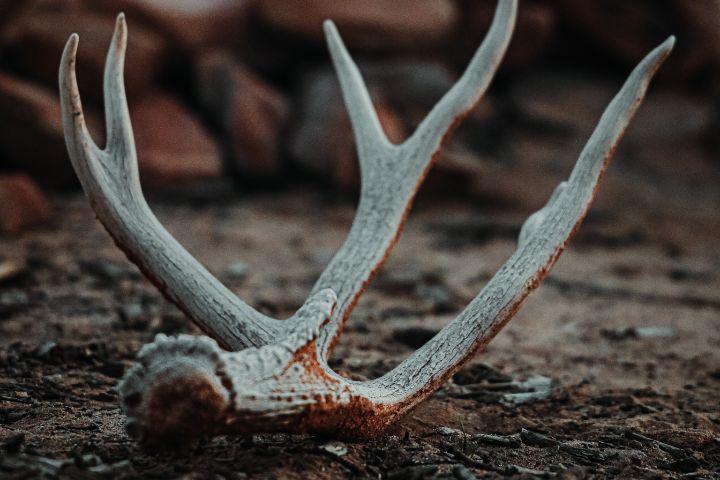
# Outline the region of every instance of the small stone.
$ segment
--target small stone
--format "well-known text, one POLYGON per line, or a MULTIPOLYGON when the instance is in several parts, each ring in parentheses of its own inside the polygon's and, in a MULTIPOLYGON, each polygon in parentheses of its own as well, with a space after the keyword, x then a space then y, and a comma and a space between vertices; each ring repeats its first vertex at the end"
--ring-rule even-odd
POLYGON ((247 263, 240 261, 236 262, 225 269, 224 274, 228 279, 235 280, 243 280, 248 276, 249 272, 249 267, 247 263))
MULTIPOLYGON (((53 2, 53 4, 27 9, 13 19, 12 25, 6 29, 4 55, 16 70, 40 82, 50 88, 57 89, 59 57, 70 34, 77 33, 80 38, 76 68, 80 92, 86 104, 91 101, 97 105, 102 103, 102 81, 107 52, 115 27, 115 16, 120 9, 116 7, 112 13, 102 14, 79 7, 73 2, 53 2)), ((128 37, 129 58, 125 65, 124 79, 129 98, 137 98, 147 92, 156 79, 162 66, 166 49, 164 41, 159 35, 135 22, 128 37)))
POLYGON ((442 436, 455 437, 462 437, 466 438, 470 437, 470 435, 457 429, 451 427, 443 426, 435 428, 434 433, 442 436))
POLYGON ((196 64, 198 96, 207 115, 218 127, 222 134, 222 139, 227 151, 230 170, 242 177, 251 176, 265 176, 279 173, 281 166, 279 148, 281 144, 281 133, 288 117, 288 106, 285 98, 246 66, 239 63, 225 53, 214 53, 202 57, 196 64))
POLYGON ((604 329, 601 331, 602 335, 611 340, 642 339, 665 338, 671 338, 675 335, 675 331, 672 327, 666 326, 648 326, 646 327, 630 327, 613 330, 608 329, 604 329))
POLYGON ((347 45, 352 48, 375 49, 383 49, 418 48, 422 46, 434 45, 444 40, 455 26, 458 19, 458 12, 453 2, 446 0, 367 0, 363 2, 343 2, 331 0, 265 0, 258 3, 260 19, 270 27, 292 33, 319 42, 323 39, 322 22, 326 19, 333 20, 347 45))
POLYGON ((171 189, 205 181, 221 176, 221 157, 219 149, 214 141, 192 114, 174 98, 167 94, 158 92, 147 97, 130 108, 135 135, 141 181, 143 185, 152 189, 171 189))
POLYGON ((650 326, 646 327, 635 327, 633 330, 634 335, 638 338, 671 338, 675 335, 675 331, 672 327, 666 326, 650 326))
POLYGON ((521 391, 514 393, 508 393, 501 396, 501 403, 509 405, 517 405, 531 403, 544 400, 548 398, 552 392, 553 382, 551 378, 541 375, 533 375, 524 381, 514 382, 514 387, 521 391))
POLYGON ((16 260, 4 260, 0 262, 0 284, 3 283, 9 282, 18 278, 27 272, 27 266, 25 262, 16 260))
POLYGON ((335 456, 342 456, 347 454, 348 450, 347 445, 342 442, 338 441, 332 441, 322 445, 320 448, 325 451, 335 456))
POLYGON ((55 342, 51 341, 46 341, 39 345, 34 351, 34 356, 37 358, 50 363, 60 363, 64 357, 63 348, 55 342))
MULTIPOLYGON (((30 178, 25 175, 0 175, 0 231, 12 234, 17 233, 26 227, 46 221, 50 214, 50 208, 42 192, 30 178)), ((13 276, 19 272, 20 265, 16 263, 14 266, 4 261, 1 271, 0 277, 13 276)))

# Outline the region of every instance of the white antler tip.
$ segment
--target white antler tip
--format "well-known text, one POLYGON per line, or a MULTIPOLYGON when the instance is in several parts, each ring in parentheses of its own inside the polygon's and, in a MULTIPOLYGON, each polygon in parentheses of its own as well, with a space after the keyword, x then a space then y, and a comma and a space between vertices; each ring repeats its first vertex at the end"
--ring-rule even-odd
POLYGON ((336 28, 334 23, 331 19, 327 19, 323 21, 323 28, 326 34, 328 35, 336 32, 336 28))
POLYGON ((73 32, 68 39, 62 55, 60 70, 60 86, 61 90, 68 87, 72 88, 73 79, 70 84, 66 83, 69 79, 74 78, 74 66, 76 58, 79 40, 79 35, 73 32))
POLYGON ((671 35, 664 41, 662 45, 661 45, 664 50, 670 51, 673 49, 676 42, 676 38, 675 35, 671 35))
POLYGON ((71 59, 75 57, 79 41, 79 35, 76 33, 72 33, 69 37, 66 44, 65 51, 66 54, 69 54, 71 59))
POLYGON ((641 61, 636 70, 646 76, 649 82, 650 78, 670 54, 676 42, 676 37, 672 35, 652 51, 641 61))
POLYGON ((126 43, 127 39, 127 25, 125 17, 125 14, 121 12, 117 15, 113 39, 113 43, 120 47, 124 47, 126 43))
POLYGON ((332 20, 327 19, 323 23, 323 28, 325 33, 326 41, 331 51, 332 54, 335 49, 342 44, 342 41, 336 26, 332 20))

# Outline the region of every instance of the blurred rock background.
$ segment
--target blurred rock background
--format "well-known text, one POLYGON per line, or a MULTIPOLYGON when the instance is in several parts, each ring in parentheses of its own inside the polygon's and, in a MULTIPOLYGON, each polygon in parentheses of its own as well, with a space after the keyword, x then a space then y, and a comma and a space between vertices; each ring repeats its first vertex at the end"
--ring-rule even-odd
MULTIPOLYGON (((100 144, 103 136, 101 76, 116 14, 125 11, 130 29, 126 79, 144 187, 151 195, 173 192, 192 198, 206 198, 251 189, 280 188, 303 181, 352 196, 357 187, 358 171, 351 129, 324 43, 321 21, 332 18, 366 78, 385 131, 393 141, 402 141, 455 80, 486 33, 495 8, 495 0, 203 0, 0 0, 0 229, 12 233, 48 217, 50 209, 45 198, 78 189, 63 141, 56 77, 61 51, 70 32, 80 33, 78 76, 89 123, 100 144)), ((450 195, 454 198, 479 199, 524 210, 538 207, 572 164, 604 108, 633 66, 649 51, 672 33, 678 37, 678 46, 659 76, 620 151, 621 163, 608 195, 635 195, 641 190, 648 203, 667 196, 670 180, 672 196, 716 204, 718 197, 720 134, 720 1, 716 0, 585 0, 522 0, 512 47, 488 94, 451 139, 422 195, 450 195), (529 190, 517 181, 528 176, 535 187, 529 190), (705 179, 709 187, 697 190, 697 178, 705 179)))

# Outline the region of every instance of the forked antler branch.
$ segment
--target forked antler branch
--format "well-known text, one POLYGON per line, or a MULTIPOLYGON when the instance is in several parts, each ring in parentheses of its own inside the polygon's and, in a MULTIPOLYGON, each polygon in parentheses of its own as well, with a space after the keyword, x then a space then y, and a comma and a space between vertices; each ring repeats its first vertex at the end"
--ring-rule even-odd
POLYGON ((524 222, 517 250, 468 307, 429 342, 382 378, 365 382, 350 381, 331 371, 326 361, 353 306, 394 245, 415 194, 448 134, 485 92, 509 43, 517 9, 517 0, 500 0, 490 32, 458 82, 440 101, 405 143, 393 146, 385 137, 361 76, 331 21, 325 24, 326 36, 355 133, 361 170, 362 187, 358 212, 345 242, 319 279, 306 303, 287 321, 268 318, 238 299, 193 258, 167 233, 149 210, 140 189, 134 144, 122 78, 127 33, 123 15, 119 16, 106 67, 105 96, 108 145, 103 151, 94 144, 85 126, 74 70, 78 36, 70 36, 60 68, 60 87, 66 138, 71 159, 93 208, 118 245, 164 293, 220 344, 234 351, 224 351, 210 338, 185 336, 170 338, 161 335, 140 351, 137 363, 119 386, 131 429, 150 441, 186 442, 208 433, 277 431, 330 433, 339 436, 368 436, 376 433, 434 391, 504 326, 530 292, 540 284, 585 216, 610 157, 646 91, 650 79, 674 45, 672 37, 652 52, 638 65, 602 117, 568 180, 560 184, 546 205, 524 222))

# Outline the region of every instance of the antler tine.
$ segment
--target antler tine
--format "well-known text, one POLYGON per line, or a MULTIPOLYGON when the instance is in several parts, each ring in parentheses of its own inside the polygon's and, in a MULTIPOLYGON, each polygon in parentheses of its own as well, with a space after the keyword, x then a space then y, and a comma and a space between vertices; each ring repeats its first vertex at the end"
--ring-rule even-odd
POLYGON ((348 52, 332 20, 325 20, 324 29, 328 46, 341 87, 345 103, 353 128, 360 160, 366 157, 371 146, 390 145, 377 116, 365 83, 357 66, 348 52))
POLYGON ((497 7, 491 27, 484 40, 461 77, 436 105, 418 127, 406 144, 407 148, 411 148, 419 163, 418 168, 425 168, 422 163, 427 156, 431 156, 440 148, 451 132, 469 112, 484 94, 493 79, 511 39, 515 24, 517 9, 517 0, 500 0, 497 7))
POLYGON ((543 208, 529 217, 521 229, 517 250, 465 310, 430 341, 388 374, 365 385, 373 399, 379 403, 390 403, 400 407, 395 414, 400 415, 408 408, 425 398, 495 336, 514 314, 528 295, 542 282, 583 220, 595 196, 598 185, 625 130, 640 104, 654 74, 673 48, 675 38, 671 37, 647 55, 631 74, 620 91, 606 109, 567 181, 561 183, 543 208))
POLYGON ((64 123, 64 133, 69 155, 76 170, 85 170, 92 165, 85 161, 74 161, 88 155, 98 155, 100 150, 92 139, 87 128, 77 84, 75 68, 76 56, 79 39, 78 34, 72 34, 69 38, 62 55, 59 81, 60 87, 61 110, 64 123))
POLYGON ((124 14, 120 13, 117 18, 115 29, 107 55, 103 81, 107 145, 106 151, 116 152, 115 157, 128 169, 133 179, 138 176, 135 143, 126 96, 123 76, 127 43, 127 26, 124 14))
MULTIPOLYGON (((291 325, 264 316, 240 300, 214 277, 181 246, 160 224, 147 205, 140 186, 134 141, 123 81, 123 71, 127 37, 127 29, 124 17, 121 13, 117 19, 116 28, 108 53, 104 79, 105 111, 107 126, 107 146, 103 151, 94 143, 87 129, 77 84, 75 68, 78 39, 76 33, 70 36, 63 54, 59 75, 59 81, 63 122, 69 155, 85 192, 99 219, 122 250, 164 294, 206 332, 227 348, 238 349, 251 346, 262 346, 274 340, 291 325)), ((312 296, 305 304, 312 303, 312 296)))
POLYGON ((345 103, 351 119, 358 150, 362 181, 360 200, 357 213, 346 241, 318 280, 313 291, 331 287, 337 292, 338 302, 333 318, 321 333, 319 342, 321 354, 329 354, 344 323, 362 292, 388 256, 398 237, 417 190, 422 182, 448 132, 480 98, 488 86, 509 43, 515 21, 518 0, 500 0, 491 29, 458 84, 453 87, 430 113, 414 135, 401 145, 393 145, 386 138, 359 70, 347 51, 333 23, 327 20, 324 25, 329 48, 341 86, 345 103))

